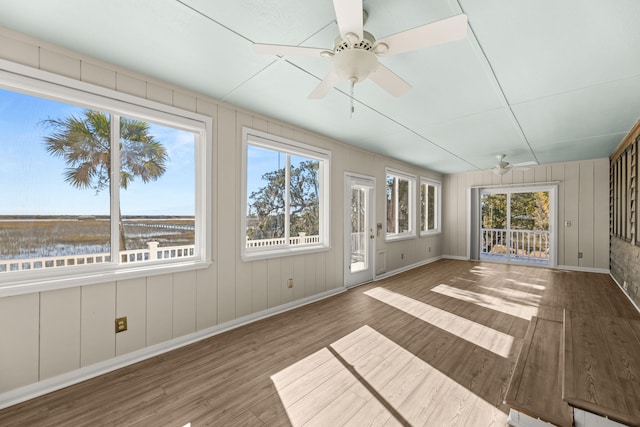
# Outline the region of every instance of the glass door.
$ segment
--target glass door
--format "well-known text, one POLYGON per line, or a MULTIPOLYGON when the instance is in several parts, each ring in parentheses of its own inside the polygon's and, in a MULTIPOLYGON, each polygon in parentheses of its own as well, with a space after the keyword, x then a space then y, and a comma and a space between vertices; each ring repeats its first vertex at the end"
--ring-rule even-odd
POLYGON ((344 242, 345 264, 345 286, 349 287, 368 282, 373 280, 374 272, 373 259, 375 236, 375 227, 373 215, 374 209, 374 196, 375 182, 373 178, 353 175, 345 175, 345 238, 344 242))
POLYGON ((508 262, 531 263, 549 265, 552 249, 551 226, 551 206, 550 191, 526 191, 518 189, 508 190, 483 190, 480 200, 481 207, 480 256, 481 260, 492 260, 508 262))

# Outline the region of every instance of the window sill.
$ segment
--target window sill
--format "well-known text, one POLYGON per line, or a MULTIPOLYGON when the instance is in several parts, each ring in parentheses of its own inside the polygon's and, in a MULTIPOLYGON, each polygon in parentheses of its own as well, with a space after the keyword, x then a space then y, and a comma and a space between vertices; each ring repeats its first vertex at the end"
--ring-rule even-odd
POLYGON ((278 258, 313 253, 324 252, 329 250, 331 246, 321 245, 314 245, 310 246, 306 246, 298 248, 273 248, 268 250, 258 251, 243 252, 241 257, 244 262, 274 258, 278 258))
POLYGON ((443 233, 439 230, 436 230, 432 231, 428 231, 422 232, 420 233, 420 237, 424 237, 435 236, 442 234, 443 233))
POLYGON ((400 241, 404 240, 408 240, 417 238, 418 237, 414 234, 402 234, 398 235, 386 235, 385 237, 385 241, 388 242, 400 241))
POLYGON ((92 266, 85 268, 80 266, 64 275, 56 271, 54 275, 48 274, 47 270, 23 272, 26 274, 19 273, 6 273, 10 276, 0 275, 0 297, 4 297, 39 292, 96 284, 114 281, 196 270, 208 268, 213 262, 193 259, 179 262, 146 264, 133 267, 122 267, 116 266, 96 268, 92 266))

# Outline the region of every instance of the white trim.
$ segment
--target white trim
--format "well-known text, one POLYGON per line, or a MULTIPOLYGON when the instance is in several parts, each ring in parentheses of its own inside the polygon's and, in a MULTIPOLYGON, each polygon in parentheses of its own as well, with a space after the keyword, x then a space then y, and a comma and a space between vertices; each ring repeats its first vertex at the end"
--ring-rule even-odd
MULTIPOLYGON (((554 268, 561 270, 573 271, 584 272, 597 273, 606 274, 610 274, 610 270, 608 269, 595 268, 585 267, 573 266, 563 265, 559 265, 554 268)), ((549 266, 547 266, 551 268, 553 267, 549 266)))
MULTIPOLYGON (((211 264, 212 244, 208 238, 212 225, 212 216, 211 158, 213 139, 213 121, 211 117, 123 93, 70 78, 0 59, 0 87, 29 95, 107 112, 114 117, 124 116, 191 132, 197 137, 194 162, 196 182, 195 192, 196 252, 188 261, 171 261, 145 262, 143 266, 131 266, 117 262, 88 266, 65 267, 15 272, 3 272, 0 277, 0 296, 4 296, 106 282, 117 279, 148 276, 157 274, 203 268, 211 264)), ((111 194, 111 218, 117 210, 118 191, 111 194)), ((112 223, 112 236, 118 236, 116 225, 112 223)), ((119 178, 115 170, 113 180, 116 184, 119 178)), ((112 251, 117 248, 117 243, 112 241, 112 251)))
POLYGON ((631 297, 624 289, 623 287, 611 273, 609 273, 610 276, 620 289, 633 305, 640 314, 640 307, 631 297))
MULTIPOLYGON (((418 182, 418 176, 389 167, 385 167, 385 177, 384 182, 385 194, 384 201, 385 199, 384 235, 385 241, 389 242, 415 238, 419 237, 419 233, 416 226, 416 214, 417 210, 416 203, 416 197, 418 182), (398 233, 389 233, 387 230, 387 221, 388 215, 387 211, 386 194, 387 179, 390 175, 395 178, 403 179, 409 182, 409 190, 408 199, 410 204, 409 209, 409 231, 398 233)), ((394 207, 397 212, 398 207, 398 203, 394 203, 394 207)), ((398 215, 396 211, 395 217, 397 221, 398 215)))
POLYGON ((376 177, 347 171, 345 171, 343 181, 343 199, 344 203, 343 210, 343 224, 344 228, 343 245, 343 286, 348 289, 374 280, 377 266, 376 264, 377 258, 377 247, 376 243, 377 237, 376 208, 376 202, 377 182, 376 177), (371 243, 370 263, 371 277, 364 282, 350 285, 348 283, 348 279, 350 272, 348 268, 351 255, 350 250, 347 250, 347 245, 351 238, 349 231, 350 227, 350 219, 347 218, 346 209, 351 206, 351 195, 347 193, 347 182, 350 180, 360 180, 369 184, 373 184, 370 188, 371 198, 370 205, 371 211, 369 214, 371 221, 370 227, 373 231, 375 237, 371 243))
MULTIPOLYGON (((442 202, 442 182, 433 179, 420 176, 419 179, 418 189, 417 193, 419 202, 415 212, 419 212, 419 217, 420 221, 417 221, 416 224, 419 229, 419 237, 425 237, 440 234, 442 231, 442 210, 441 206, 442 202), (435 220, 436 228, 433 230, 422 230, 420 225, 422 221, 423 213, 421 210, 422 203, 421 196, 422 198, 422 193, 421 189, 423 185, 432 186, 435 188, 436 194, 434 203, 436 204, 435 213, 435 220)), ((427 212, 428 210, 428 206, 426 206, 427 212)))
POLYGON ((174 126, 181 124, 180 129, 192 131, 197 131, 201 129, 201 124, 212 120, 209 116, 153 101, 67 77, 0 59, 0 73, 3 82, 0 86, 12 90, 61 102, 72 102, 80 106, 90 108, 99 108, 106 112, 119 114, 142 120, 148 120, 158 124, 174 126))
MULTIPOLYGON (((471 261, 468 257, 462 256, 444 255, 441 257, 444 259, 458 260, 463 261, 471 261)), ((481 262, 485 262, 484 260, 481 262)))
MULTIPOLYGON (((512 193, 520 193, 545 191, 549 193, 549 231, 551 238, 551 244, 549 256, 549 263, 545 266, 549 268, 560 268, 557 264, 558 260, 558 245, 559 233, 558 216, 559 212, 558 197, 559 193, 558 182, 552 181, 553 182, 500 185, 484 186, 480 185, 472 186, 468 188, 478 188, 480 193, 479 203, 481 202, 482 194, 497 194, 504 193, 508 195, 512 193)), ((470 257, 470 205, 467 211, 467 230, 469 231, 467 239, 467 253, 470 257)), ((519 265, 519 263, 510 260, 502 263, 509 264, 519 265)), ((507 215, 507 228, 510 228, 510 215, 507 215)), ((510 198, 507 198, 507 206, 510 206, 510 198)), ((467 198, 470 204, 470 191, 467 198)), ((483 262, 488 260, 481 259, 483 262)))
POLYGON ((500 184, 480 185, 482 184, 475 185, 471 185, 467 188, 491 189, 495 189, 516 187, 531 188, 533 189, 542 186, 546 186, 559 185, 562 181, 547 181, 543 182, 520 183, 506 184, 500 184))
POLYGON ((107 373, 182 347, 242 326, 333 296, 346 291, 346 289, 339 287, 319 294, 249 315, 161 343, 129 353, 44 380, 8 391, 0 394, 0 410, 5 408, 107 373))
POLYGON ((441 259, 447 258, 443 256, 436 256, 438 257, 431 258, 415 263, 411 264, 407 266, 377 275, 374 277, 374 281, 382 280, 387 278, 413 269, 422 266, 432 263, 441 259))
POLYGON ((80 286, 99 284, 114 281, 143 277, 147 277, 208 268, 213 261, 185 261, 174 263, 159 263, 147 264, 125 269, 114 269, 107 271, 96 266, 80 267, 73 267, 75 274, 70 274, 53 278, 45 277, 41 280, 27 279, 8 283, 0 286, 0 298, 5 297, 80 286))
MULTIPOLYGON (((331 247, 330 233, 331 215, 331 151, 302 143, 294 140, 253 129, 245 126, 242 130, 242 151, 240 204, 241 208, 240 233, 240 253, 242 261, 249 261, 325 251, 331 247), (277 150, 287 155, 287 167, 289 163, 289 155, 298 155, 318 161, 321 166, 318 172, 318 178, 320 185, 318 196, 319 200, 320 220, 319 229, 320 243, 298 247, 286 245, 268 248, 248 249, 246 245, 247 211, 247 197, 248 145, 259 147, 271 150, 277 150)), ((287 207, 284 211, 289 212, 288 205, 290 200, 286 199, 287 207)), ((284 236, 288 235, 288 220, 285 225, 287 229, 284 236)), ((289 183, 286 178, 287 195, 289 183)), ((287 175, 290 168, 285 167, 287 175)))

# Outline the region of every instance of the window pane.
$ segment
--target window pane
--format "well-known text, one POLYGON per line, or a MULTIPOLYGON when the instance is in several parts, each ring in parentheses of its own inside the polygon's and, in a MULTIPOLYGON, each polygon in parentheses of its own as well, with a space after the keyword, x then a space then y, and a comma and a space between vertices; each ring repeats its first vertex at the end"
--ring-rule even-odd
POLYGON ((402 179, 398 179, 398 232, 401 233, 410 231, 410 199, 409 195, 410 191, 410 186, 409 181, 402 179))
POLYGON ((285 180, 286 154, 281 152, 252 145, 248 145, 247 150, 247 247, 255 247, 279 245, 285 245, 285 180))
POLYGON ((320 163, 319 161, 295 155, 290 155, 290 212, 289 216, 290 224, 290 244, 318 243, 319 239, 319 192, 320 184, 318 175, 320 163))
POLYGON ((506 194, 501 193, 499 194, 482 194, 481 204, 482 212, 482 228, 489 229, 497 229, 499 230, 506 229, 507 223, 506 211, 507 203, 506 194))
POLYGON ((428 189, 427 204, 428 208, 427 213, 428 222, 427 227, 428 230, 432 230, 436 229, 435 209, 436 191, 436 187, 431 185, 427 185, 428 189))
POLYGON ((366 221, 367 197, 367 190, 360 188, 352 188, 351 203, 351 272, 353 273, 368 269, 367 237, 366 230, 368 226, 366 221))
POLYGON ((120 136, 121 178, 120 201, 122 221, 119 239, 122 262, 131 262, 177 258, 194 255, 195 233, 195 196, 196 192, 195 155, 196 135, 192 132, 172 128, 129 118, 120 118, 120 136))
POLYGON ((397 199, 396 190, 396 178, 392 176, 387 176, 386 184, 387 222, 387 233, 397 233, 396 212, 396 203, 397 199))
POLYGON ((548 230, 549 226, 549 199, 548 192, 529 192, 525 193, 511 193, 511 229, 518 230, 548 230))
POLYGON ((80 265, 110 261, 110 209, 108 169, 104 155, 104 146, 108 151, 109 127, 109 116, 102 114, 107 122, 106 131, 102 123, 92 123, 90 111, 70 105, 0 89, 0 145, 2 152, 0 159, 0 186, 3 190, 3 202, 0 206, 0 272, 80 265))

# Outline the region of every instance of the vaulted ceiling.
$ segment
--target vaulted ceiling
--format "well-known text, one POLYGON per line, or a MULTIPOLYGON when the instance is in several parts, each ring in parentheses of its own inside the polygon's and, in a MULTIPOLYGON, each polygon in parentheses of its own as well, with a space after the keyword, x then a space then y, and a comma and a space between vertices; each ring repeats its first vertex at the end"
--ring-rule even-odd
POLYGON ((405 96, 393 97, 369 80, 356 84, 354 91, 355 114, 350 115, 349 83, 341 82, 321 101, 306 98, 325 76, 330 68, 327 58, 281 57, 253 53, 253 42, 331 48, 338 31, 332 0, 1 0, 0 25, 175 84, 349 143, 443 173, 450 173, 490 168, 496 163, 496 154, 506 154, 510 163, 546 163, 608 157, 640 116, 640 3, 636 0, 547 0, 525 1, 503 0, 363 0, 369 16, 364 29, 379 38, 465 12, 468 17, 467 37, 458 41, 382 58, 381 62, 413 87, 405 96))

